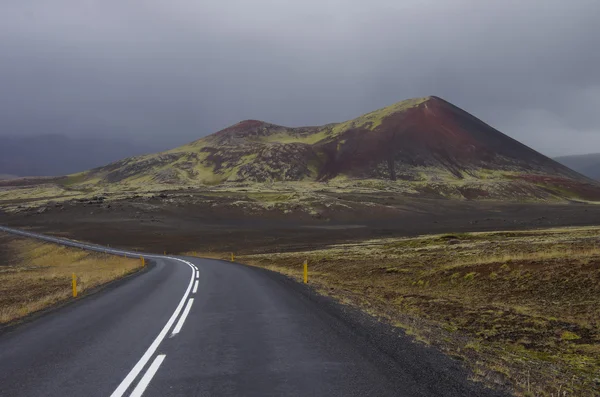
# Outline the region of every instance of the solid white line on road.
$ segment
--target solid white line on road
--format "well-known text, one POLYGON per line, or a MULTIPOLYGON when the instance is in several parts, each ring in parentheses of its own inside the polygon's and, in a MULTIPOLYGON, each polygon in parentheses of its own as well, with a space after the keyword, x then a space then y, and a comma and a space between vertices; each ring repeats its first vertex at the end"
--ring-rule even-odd
POLYGON ((194 295, 197 292, 198 286, 199 281, 197 280, 196 279, 192 292, 194 295))
MULTIPOLYGON (((136 364, 111 395, 111 397, 121 397, 126 391, 153 355, 175 321, 182 309, 190 293, 194 280, 194 271, 193 271, 187 288, 181 300, 172 315, 159 334, 144 354, 136 364)), ((181 259, 170 257, 167 258, 180 261, 187 264, 192 269, 192 265, 191 263, 181 259)))
POLYGON ((142 378, 129 397, 141 397, 161 365, 167 355, 158 355, 152 363, 142 378))
MULTIPOLYGON (((165 258, 182 262, 189 266, 192 271, 190 281, 186 290, 178 305, 168 321, 150 346, 143 355, 111 395, 111 397, 121 397, 126 392, 153 355, 181 312, 192 288, 194 281, 194 276, 199 279, 199 269, 192 263, 182 259, 168 256, 148 254, 107 248, 101 246, 83 243, 72 240, 55 238, 39 234, 0 226, 0 230, 20 235, 37 238, 73 247, 120 255, 125 254, 132 257, 138 257, 141 255, 147 258, 165 258)), ((146 384, 139 392, 139 396, 145 389, 157 370, 165 356, 163 354, 161 358, 157 357, 133 393, 135 393, 145 380, 146 384)), ((194 299, 190 299, 186 308, 177 325, 173 334, 178 333, 181 329, 186 318, 190 310, 194 299)))
POLYGON ((186 307, 183 313, 173 331, 171 336, 173 336, 179 333, 191 309, 192 303, 193 305, 194 299, 190 298, 186 307))

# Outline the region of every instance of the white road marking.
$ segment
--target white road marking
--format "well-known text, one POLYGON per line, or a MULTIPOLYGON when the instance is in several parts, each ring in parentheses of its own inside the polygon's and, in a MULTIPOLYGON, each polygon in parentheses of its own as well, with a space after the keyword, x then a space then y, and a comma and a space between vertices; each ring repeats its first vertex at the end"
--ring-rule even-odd
POLYGON ((157 356, 150 366, 147 371, 142 378, 129 397, 141 397, 164 360, 166 355, 162 354, 157 356))
POLYGON ((192 303, 193 305, 194 299, 190 298, 186 307, 177 324, 172 332, 172 333, 171 337, 179 333, 191 309, 192 303))
MULTIPOLYGON (((185 263, 191 268, 192 272, 188 286, 181 300, 172 315, 153 342, 140 359, 131 370, 111 395, 111 397, 121 397, 125 393, 154 354, 181 312, 194 283, 194 278, 199 279, 199 269, 192 263, 182 259, 161 255, 151 255, 135 252, 110 249, 101 246, 83 243, 67 239, 61 239, 30 232, 0 226, 0 229, 11 233, 31 237, 64 245, 74 247, 100 252, 123 255, 124 254, 130 257, 138 258, 142 256, 145 258, 165 258, 185 263)), ((166 355, 158 355, 131 395, 140 396, 146 388, 164 359, 166 355)), ((194 300, 190 299, 186 307, 173 332, 173 335, 179 333, 188 315, 194 300)))
POLYGON ((197 280, 196 279, 192 292, 194 295, 197 292, 198 286, 199 281, 197 280))
MULTIPOLYGON (((123 395, 139 374, 143 368, 153 355, 175 321, 182 309, 190 293, 194 279, 194 271, 192 273, 189 284, 180 302, 170 318, 154 341, 136 364, 111 395, 111 397, 121 397, 123 395)), ((192 269, 192 263, 177 258, 167 257, 167 258, 180 261, 187 264, 192 269)))

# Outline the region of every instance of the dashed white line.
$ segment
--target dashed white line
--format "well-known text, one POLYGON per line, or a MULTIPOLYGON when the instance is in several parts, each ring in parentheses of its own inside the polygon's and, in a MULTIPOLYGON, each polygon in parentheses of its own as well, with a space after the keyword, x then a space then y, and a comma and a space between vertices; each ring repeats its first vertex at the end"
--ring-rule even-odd
POLYGON ((150 366, 147 371, 142 378, 129 397, 141 397, 164 360, 166 355, 162 354, 157 356, 150 366))
MULTIPOLYGON (((115 249, 106 249, 105 247, 82 243, 70 240, 53 238, 35 233, 21 231, 0 226, 0 230, 4 230, 8 232, 31 237, 79 248, 114 254, 125 255, 129 257, 139 257, 140 255, 146 258, 165 258, 182 262, 188 265, 192 270, 192 274, 187 288, 181 300, 170 318, 148 349, 123 380, 111 395, 111 397, 122 397, 154 354, 162 341, 165 337, 175 321, 180 314, 194 284, 194 294, 197 290, 199 275, 199 269, 192 263, 182 259, 160 255, 145 255, 137 252, 133 253, 115 249)), ((140 397, 146 389, 162 363, 166 356, 164 355, 158 355, 148 369, 133 391, 130 396, 140 397)), ((173 331, 172 336, 179 333, 191 309, 194 299, 192 298, 188 302, 176 326, 173 331)))
POLYGON ((176 325, 173 331, 171 336, 173 336, 179 333, 191 309, 192 303, 193 305, 194 299, 190 298, 186 307, 184 311, 176 325))
MULTIPOLYGON (((153 355, 175 321, 187 299, 192 288, 192 285, 194 281, 194 271, 192 274, 189 284, 180 302, 170 318, 156 338, 140 359, 111 395, 111 397, 121 397, 126 391, 153 355)), ((177 258, 167 257, 167 258, 180 261, 185 263, 192 268, 191 263, 177 258)), ((185 311, 189 312, 188 307, 185 311)), ((187 316, 186 312, 183 316, 187 316)), ((181 323, 181 318, 178 324, 181 323)))
POLYGON ((192 292, 194 295, 197 292, 198 286, 199 281, 197 280, 196 279, 192 292))

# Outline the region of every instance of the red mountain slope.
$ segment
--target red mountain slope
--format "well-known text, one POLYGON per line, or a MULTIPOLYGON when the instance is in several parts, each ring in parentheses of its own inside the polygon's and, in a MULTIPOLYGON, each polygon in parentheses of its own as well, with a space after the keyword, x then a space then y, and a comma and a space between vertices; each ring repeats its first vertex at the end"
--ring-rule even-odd
POLYGON ((394 113, 384 118, 379 126, 373 129, 368 126, 349 129, 331 141, 320 143, 321 148, 327 153, 327 160, 321 176, 327 178, 342 174, 348 174, 358 177, 379 177, 395 179, 404 171, 408 171, 416 166, 446 169, 459 178, 478 169, 549 173, 579 180, 586 180, 582 176, 500 132, 459 108, 437 97, 431 97, 421 104, 401 112, 394 113))

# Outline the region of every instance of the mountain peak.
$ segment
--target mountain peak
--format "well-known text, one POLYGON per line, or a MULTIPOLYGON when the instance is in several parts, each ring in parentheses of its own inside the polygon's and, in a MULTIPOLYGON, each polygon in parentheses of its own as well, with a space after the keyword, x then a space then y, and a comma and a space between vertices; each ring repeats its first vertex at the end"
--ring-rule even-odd
MULTIPOLYGON (((293 134, 301 130, 309 130, 314 132, 321 131, 328 126, 316 127, 291 128, 278 125, 255 119, 246 119, 210 135, 206 138, 214 137, 220 140, 225 139, 234 139, 255 138, 274 134, 289 133, 293 134)), ((395 113, 401 113, 425 103, 439 103, 450 104, 437 96, 429 96, 427 97, 407 99, 386 107, 370 112, 350 121, 341 123, 334 123, 336 131, 350 123, 354 126, 370 125, 371 130, 380 124, 381 120, 395 113)))
POLYGON ((312 127, 290 128, 254 119, 244 120, 195 142, 157 155, 149 155, 94 170, 87 175, 96 180, 112 182, 153 180, 163 183, 198 183, 288 181, 321 181, 335 179, 380 179, 441 183, 452 180, 484 180, 491 176, 504 180, 522 180, 529 175, 543 175, 561 178, 579 183, 589 183, 584 177, 509 137, 463 110, 436 95, 402 101, 344 122, 312 127))
POLYGON ((217 135, 238 134, 241 132, 253 131, 262 128, 276 126, 274 125, 260 120, 248 119, 247 120, 243 120, 235 124, 217 132, 214 134, 217 135))
POLYGON ((425 97, 426 101, 432 101, 434 102, 439 101, 445 103, 449 103, 449 102, 438 96, 433 95, 425 97))

